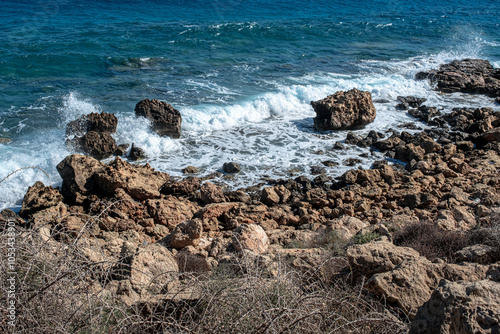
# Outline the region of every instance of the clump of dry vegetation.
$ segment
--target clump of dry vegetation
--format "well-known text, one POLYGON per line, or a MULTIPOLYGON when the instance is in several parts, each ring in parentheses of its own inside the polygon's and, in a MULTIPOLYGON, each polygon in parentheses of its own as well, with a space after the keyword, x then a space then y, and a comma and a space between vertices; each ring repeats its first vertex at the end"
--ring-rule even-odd
MULTIPOLYGON (((346 262, 344 258, 332 256, 317 267, 302 271, 289 267, 286 262, 280 263, 277 275, 271 275, 251 258, 236 257, 231 261, 222 263, 211 272, 191 274, 187 271, 181 275, 178 291, 191 291, 190 297, 158 295, 129 306, 115 296, 106 292, 105 285, 112 277, 110 268, 116 267, 119 263, 96 262, 89 260, 77 243, 68 242, 71 236, 58 238, 67 242, 58 242, 44 234, 44 230, 17 227, 16 248, 16 333, 402 333, 408 331, 408 324, 400 320, 384 305, 366 295, 360 286, 349 285, 349 278, 338 274, 346 262)), ((7 311, 6 264, 3 260, 0 264, 0 310, 3 319, 7 311)), ((4 321, 0 323, 0 331, 7 333, 13 329, 4 321)), ((4 259, 8 250, 2 241, 0 248, 0 255, 4 259)), ((5 240, 6 228, 0 230, 0 240, 5 240)))

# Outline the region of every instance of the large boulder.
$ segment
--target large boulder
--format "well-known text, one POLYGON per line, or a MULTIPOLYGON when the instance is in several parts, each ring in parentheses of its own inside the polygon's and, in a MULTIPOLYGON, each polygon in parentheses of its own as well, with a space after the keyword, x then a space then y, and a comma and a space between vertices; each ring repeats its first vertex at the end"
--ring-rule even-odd
POLYGON ((203 202, 208 204, 213 203, 218 203, 225 202, 225 197, 224 195, 221 187, 214 184, 210 182, 205 182, 201 187, 200 191, 201 195, 201 198, 203 202))
POLYGON ((145 99, 136 104, 135 111, 136 116, 145 117, 151 121, 153 129, 161 136, 169 136, 173 138, 179 138, 181 135, 181 126, 182 118, 180 112, 167 103, 155 99, 151 100, 145 99))
POLYGON ((487 94, 491 96, 500 96, 500 69, 495 69, 488 61, 479 59, 466 59, 462 60, 456 60, 448 64, 444 64, 440 66, 439 70, 432 70, 428 72, 419 72, 416 76, 417 79, 428 79, 437 84, 437 89, 443 92, 450 93, 455 92, 487 94))
POLYGON ((80 204, 82 203, 86 196, 93 193, 97 187, 94 177, 95 173, 102 171, 106 166, 102 163, 94 158, 78 154, 74 154, 67 157, 59 163, 56 167, 63 181, 61 191, 66 200, 80 204))
POLYGON ((154 198, 160 196, 160 189, 163 184, 169 180, 169 174, 155 171, 149 164, 143 165, 133 165, 124 161, 120 158, 116 156, 115 160, 105 167, 102 171, 95 174, 95 179, 99 190, 105 195, 113 197, 118 189, 122 189, 135 200, 144 200, 154 198))
POLYGON ((367 91, 361 91, 355 88, 346 92, 340 91, 321 100, 310 102, 317 115, 314 119, 314 125, 316 129, 321 131, 326 130, 338 130, 359 128, 374 121, 376 115, 376 111, 372 101, 371 93, 367 91))
POLYGON ((104 112, 99 114, 94 112, 86 115, 83 115, 78 119, 68 123, 66 127, 66 135, 73 135, 82 136, 89 131, 115 133, 116 132, 118 121, 117 117, 113 114, 104 112))
POLYGON ((55 189, 51 186, 46 187, 41 181, 37 181, 33 186, 29 187, 27 192, 24 197, 21 209, 19 213, 20 216, 26 218, 30 215, 38 211, 49 208, 55 206, 61 202, 63 198, 59 191, 55 189))
POLYGON ((249 250, 255 253, 259 254, 267 252, 269 245, 269 240, 267 235, 263 228, 259 225, 253 224, 242 224, 233 232, 232 244, 234 248, 239 251, 243 251, 244 249, 249 250))
POLYGON ((483 280, 469 283, 465 282, 453 282, 446 280, 442 280, 432 294, 429 300, 419 309, 417 314, 411 325, 410 334, 453 333, 473 334, 500 333, 500 283, 488 280, 483 280))
POLYGON ((413 249, 402 247, 398 247, 387 241, 383 240, 367 244, 354 246, 347 250, 349 263, 354 271, 371 278, 366 281, 365 288, 376 295, 396 305, 409 315, 411 320, 416 315, 417 309, 429 299, 433 290, 437 287, 441 279, 446 279, 452 281, 475 281, 485 279, 487 275, 488 267, 476 264, 464 265, 449 264, 442 262, 434 263, 421 256, 413 249))
POLYGON ((115 139, 107 132, 103 132, 89 131, 81 137, 76 137, 72 139, 68 139, 65 144, 72 150, 79 151, 98 159, 103 159, 108 157, 112 155, 117 149, 117 145, 115 139))

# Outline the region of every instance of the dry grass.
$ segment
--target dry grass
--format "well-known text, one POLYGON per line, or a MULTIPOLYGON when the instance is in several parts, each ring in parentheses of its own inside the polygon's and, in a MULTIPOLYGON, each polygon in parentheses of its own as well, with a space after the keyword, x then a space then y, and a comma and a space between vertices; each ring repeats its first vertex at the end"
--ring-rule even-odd
MULTIPOLYGON (((80 243, 70 242, 69 236, 61 238, 65 243, 42 237, 40 231, 35 229, 26 230, 18 227, 16 249, 17 272, 16 295, 17 315, 15 333, 403 333, 408 331, 408 324, 399 320, 382 304, 366 296, 360 286, 352 286, 329 272, 337 260, 333 258, 306 272, 289 269, 285 263, 280 263, 277 276, 270 276, 267 270, 259 264, 251 263, 253 259, 238 258, 231 264, 221 265, 210 274, 194 274, 184 273, 178 296, 154 296, 128 307, 117 295, 106 293, 103 287, 112 277, 111 268, 118 263, 94 262, 88 259, 80 243), (187 297, 183 291, 197 292, 187 297), (232 268, 235 264, 239 269, 232 268)), ((5 314, 7 302, 6 288, 7 270, 5 261, 0 261, 0 313, 5 314)), ((7 253, 6 230, 0 231, 0 256, 4 259, 7 253)), ((12 329, 4 322, 0 322, 0 331, 7 333, 12 329)))

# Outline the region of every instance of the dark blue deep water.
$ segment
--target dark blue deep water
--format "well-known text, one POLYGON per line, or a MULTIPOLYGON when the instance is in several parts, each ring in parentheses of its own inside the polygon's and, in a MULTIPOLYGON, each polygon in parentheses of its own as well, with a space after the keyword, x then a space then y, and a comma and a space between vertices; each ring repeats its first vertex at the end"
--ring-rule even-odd
MULTIPOLYGON (((36 170, 22 171, 0 184, 0 208, 18 206, 27 187, 39 179, 48 184, 56 185, 61 183, 54 166, 69 153, 64 144, 66 123, 85 113, 99 111, 114 112, 119 118, 119 127, 115 137, 118 143, 133 142, 145 149, 150 163, 158 169, 177 175, 188 164, 199 166, 206 174, 215 171, 226 161, 235 160, 243 165, 245 171, 235 179, 226 181, 229 185, 240 186, 254 182, 263 176, 282 177, 292 169, 307 172, 309 166, 324 160, 347 158, 329 151, 333 141, 345 138, 345 133, 316 134, 312 129, 313 112, 309 102, 340 90, 354 87, 371 91, 377 102, 378 120, 370 127, 383 130, 412 119, 407 114, 393 111, 397 95, 413 94, 427 97, 429 102, 446 110, 459 105, 485 106, 493 102, 487 99, 456 94, 446 97, 434 93, 428 83, 412 80, 415 73, 457 58, 472 57, 487 59, 497 68, 500 64, 500 1, 408 1, 242 0, 132 1, 55 0, 23 1, 0 1, 0 137, 13 140, 8 144, 0 144, 0 179, 19 167, 36 166, 48 171, 49 178, 36 170), (145 98, 157 98, 173 104, 183 115, 183 137, 179 140, 161 138, 150 132, 146 121, 135 118, 133 110, 136 103, 145 98)), ((351 150, 346 155, 359 155, 362 151, 351 150)), ((343 170, 328 171, 333 177, 343 170)))

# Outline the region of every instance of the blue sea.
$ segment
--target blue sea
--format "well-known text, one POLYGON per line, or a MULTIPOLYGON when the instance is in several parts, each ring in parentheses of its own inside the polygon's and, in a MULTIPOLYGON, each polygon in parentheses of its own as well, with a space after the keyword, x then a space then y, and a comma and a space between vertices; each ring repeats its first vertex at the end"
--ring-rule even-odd
POLYGON ((347 169, 342 163, 347 157, 361 158, 360 166, 364 168, 383 157, 366 149, 350 147, 342 152, 333 149, 334 141, 345 139, 346 131, 315 132, 313 128, 313 111, 309 102, 352 87, 372 92, 378 118, 360 134, 373 130, 386 131, 415 120, 404 112, 395 109, 397 95, 413 95, 427 98, 427 105, 442 108, 445 113, 458 106, 499 108, 489 97, 461 94, 440 94, 434 91, 428 82, 413 80, 416 72, 433 68, 451 60, 469 57, 488 59, 496 68, 500 66, 500 2, 496 0, 413 1, 257 0, 99 1, 89 0, 0 1, 0 137, 12 139, 9 144, 0 144, 0 180, 19 168, 33 166, 43 169, 47 175, 37 169, 21 170, 0 183, 0 208, 19 208, 26 189, 37 180, 56 187, 62 182, 54 166, 70 153, 65 145, 65 125, 82 114, 105 111, 115 113, 119 119, 118 130, 114 136, 118 143, 134 143, 145 150, 148 162, 157 169, 181 177, 183 167, 191 165, 201 168, 201 176, 220 170, 225 161, 239 162, 243 169, 238 176, 219 179, 230 188, 249 186, 266 178, 280 178, 301 174, 310 176, 310 166, 320 166, 324 160, 339 161, 340 167, 327 167, 328 176, 337 177, 347 169), (162 138, 150 131, 147 121, 134 116, 134 105, 144 98, 156 98, 172 104, 183 116, 182 139, 162 138))

